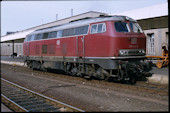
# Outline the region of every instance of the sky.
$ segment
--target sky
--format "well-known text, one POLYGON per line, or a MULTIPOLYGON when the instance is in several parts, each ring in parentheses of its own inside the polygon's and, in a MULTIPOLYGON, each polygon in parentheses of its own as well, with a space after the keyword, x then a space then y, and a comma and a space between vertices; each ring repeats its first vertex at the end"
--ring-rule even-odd
POLYGON ((6 35, 6 32, 14 32, 23 30, 51 22, 56 21, 56 15, 58 15, 57 17, 58 21, 60 19, 66 18, 71 16, 71 9, 73 9, 73 16, 76 15, 87 12, 91 11, 95 11, 105 13, 111 14, 139 8, 165 3, 167 3, 167 0, 74 0, 63 0, 39 1, 12 1, 8 0, 10 1, 2 1, 1 4, 1 36, 6 35))

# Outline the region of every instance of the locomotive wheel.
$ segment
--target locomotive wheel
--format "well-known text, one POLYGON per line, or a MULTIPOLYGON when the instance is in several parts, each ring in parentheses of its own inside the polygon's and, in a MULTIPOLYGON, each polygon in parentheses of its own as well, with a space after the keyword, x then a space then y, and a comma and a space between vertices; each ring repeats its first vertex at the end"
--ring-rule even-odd
POLYGON ((31 70, 35 70, 34 65, 33 67, 33 62, 31 62, 29 63, 29 67, 31 70))
POLYGON ((78 69, 76 68, 78 67, 72 67, 70 74, 73 76, 77 76, 78 69))
POLYGON ((47 72, 47 68, 44 68, 43 66, 42 70, 43 72, 47 72))
POLYGON ((156 65, 158 68, 162 68, 162 63, 161 62, 157 62, 156 65))

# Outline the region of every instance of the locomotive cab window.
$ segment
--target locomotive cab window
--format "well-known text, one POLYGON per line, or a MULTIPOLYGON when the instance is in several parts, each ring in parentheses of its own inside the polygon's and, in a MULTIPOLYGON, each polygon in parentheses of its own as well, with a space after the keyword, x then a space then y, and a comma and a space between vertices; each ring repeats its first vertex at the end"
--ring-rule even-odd
POLYGON ((123 22, 115 22, 114 24, 117 32, 130 32, 130 29, 127 23, 123 22))
POLYGON ((133 32, 138 33, 143 33, 142 29, 141 28, 138 23, 130 23, 130 26, 133 31, 133 32))
POLYGON ((97 33, 97 25, 92 25, 91 29, 91 33, 97 33))
POLYGON ((99 24, 93 24, 91 27, 91 29, 90 33, 92 34, 97 33, 102 33, 106 31, 106 27, 105 23, 101 23, 99 24))

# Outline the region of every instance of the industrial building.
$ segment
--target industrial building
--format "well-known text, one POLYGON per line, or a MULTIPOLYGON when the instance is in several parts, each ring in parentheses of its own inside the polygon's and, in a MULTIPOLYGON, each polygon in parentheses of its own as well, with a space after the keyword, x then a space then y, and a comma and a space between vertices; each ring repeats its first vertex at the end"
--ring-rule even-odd
MULTIPOLYGON (((146 49, 147 55, 157 56, 161 56, 162 54, 162 46, 164 46, 164 44, 167 48, 169 44, 169 40, 168 35, 169 35, 168 22, 168 5, 166 2, 165 4, 161 4, 143 8, 121 12, 113 14, 112 15, 123 15, 128 16, 134 19, 136 19, 142 28, 147 38, 146 43, 146 49)), ((1 55, 10 55, 14 53, 18 53, 17 54, 22 56, 23 54, 23 46, 22 44, 27 34, 28 34, 38 29, 55 26, 67 23, 71 21, 86 18, 97 17, 103 15, 111 15, 105 13, 91 11, 85 13, 73 16, 59 20, 31 28, 22 31, 14 32, 16 33, 11 33, 1 37, 1 55)))

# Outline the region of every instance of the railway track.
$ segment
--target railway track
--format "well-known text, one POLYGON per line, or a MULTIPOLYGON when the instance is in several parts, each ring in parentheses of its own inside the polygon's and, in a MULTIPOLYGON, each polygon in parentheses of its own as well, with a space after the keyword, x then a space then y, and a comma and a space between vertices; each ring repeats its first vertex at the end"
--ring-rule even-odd
POLYGON ((128 85, 124 87, 129 87, 127 88, 137 90, 141 92, 141 91, 156 94, 154 93, 161 95, 168 95, 168 89, 169 89, 168 85, 153 84, 144 82, 145 81, 138 81, 138 83, 132 86, 133 85, 128 85))
POLYGON ((84 111, 80 109, 69 105, 53 99, 43 95, 30 90, 26 88, 20 86, 16 84, 6 80, 2 78, 1 79, 1 99, 4 104, 8 106, 13 110, 17 112, 84 112, 84 111))
MULTIPOLYGON (((168 94, 169 86, 167 85, 155 84, 147 83, 144 81, 137 81, 137 84, 133 85, 122 84, 118 83, 103 81, 104 82, 97 80, 91 80, 90 82, 94 83, 93 82, 96 84, 97 83, 101 85, 107 85, 112 87, 113 86, 117 88, 124 89, 131 89, 133 91, 145 92, 150 93, 156 94, 163 95, 167 96, 168 94)), ((44 74, 44 72, 35 70, 34 71, 29 69, 29 68, 18 66, 13 66, 7 65, 10 66, 11 70, 16 71, 25 71, 23 72, 27 71, 32 73, 43 74, 44 74)), ((55 73, 50 73, 46 72, 45 74, 51 76, 55 75, 55 73)), ((63 75, 62 77, 64 77, 63 75)))

